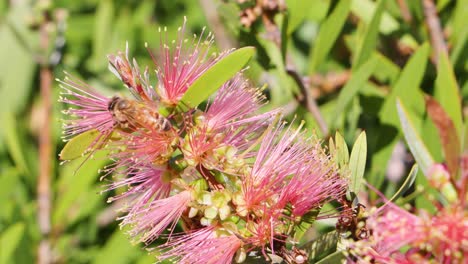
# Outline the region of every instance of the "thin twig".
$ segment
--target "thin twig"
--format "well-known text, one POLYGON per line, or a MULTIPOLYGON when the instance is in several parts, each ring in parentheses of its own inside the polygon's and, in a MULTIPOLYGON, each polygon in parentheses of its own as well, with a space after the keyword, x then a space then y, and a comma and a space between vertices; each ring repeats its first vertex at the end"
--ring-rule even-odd
POLYGON ((210 24, 215 36, 217 45, 223 50, 226 50, 235 47, 235 42, 232 37, 228 35, 220 19, 219 14, 217 10, 217 5, 211 0, 199 0, 200 4, 209 24, 210 24))
POLYGON ((413 20, 412 19, 411 13, 406 2, 406 0, 397 0, 403 18, 405 22, 409 23, 413 20))
POLYGON ((307 108, 307 109, 312 115, 316 121, 324 137, 328 136, 328 127, 323 117, 320 112, 320 110, 315 100, 305 85, 301 77, 293 67, 289 66, 286 71, 288 75, 292 77, 298 86, 303 96, 298 99, 299 102, 307 108))
POLYGON ((42 99, 44 110, 44 118, 39 136, 39 171, 37 191, 38 199, 38 219, 39 227, 42 237, 38 250, 38 264, 48 264, 52 262, 52 258, 50 242, 51 222, 50 216, 51 210, 51 163, 52 151, 51 130, 50 126, 51 122, 52 106, 52 93, 51 89, 52 83, 52 73, 45 56, 47 53, 50 42, 48 28, 50 20, 49 14, 45 14, 45 19, 40 28, 40 46, 44 55, 40 63, 40 92, 42 99))
POLYGON ((438 61, 441 53, 448 54, 447 47, 444 37, 443 32, 439 18, 437 12, 436 7, 433 0, 422 0, 423 7, 425 18, 426 25, 428 29, 430 35, 433 51, 432 60, 435 65, 438 65, 438 61))

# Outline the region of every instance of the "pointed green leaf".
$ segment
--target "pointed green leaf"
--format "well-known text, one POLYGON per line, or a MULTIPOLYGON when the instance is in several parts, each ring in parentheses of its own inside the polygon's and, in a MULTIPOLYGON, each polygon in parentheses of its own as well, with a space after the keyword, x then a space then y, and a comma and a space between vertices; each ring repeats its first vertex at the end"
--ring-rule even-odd
POLYGON ((349 162, 349 151, 346 143, 344 139, 341 134, 337 131, 335 135, 335 143, 336 141, 335 148, 336 161, 339 167, 342 168, 349 162))
POLYGON ((13 254, 14 254, 16 249, 24 234, 24 230, 25 226, 23 223, 16 223, 7 229, 1 234, 0 239, 0 244, 1 248, 0 252, 0 264, 14 263, 14 259, 12 259, 13 254))
POLYGON ((379 27, 384 8, 385 0, 380 0, 374 13, 373 17, 368 25, 367 30, 356 53, 354 56, 353 70, 358 67, 370 58, 376 46, 379 31, 379 27))
POLYGON ((424 175, 426 175, 431 167, 434 163, 433 159, 419 135, 413 124, 405 107, 402 102, 398 98, 397 103, 397 109, 400 120, 403 133, 407 143, 417 163, 421 169, 424 175))
POLYGON ((349 13, 351 1, 348 0, 344 1, 339 1, 338 3, 332 12, 322 24, 315 43, 311 46, 313 49, 309 54, 309 73, 311 74, 317 70, 318 65, 321 65, 327 56, 333 46, 341 31, 344 25, 349 13))
POLYGON ((353 148, 351 152, 349 166, 351 173, 351 177, 350 181, 349 190, 357 195, 361 189, 364 172, 366 163, 367 153, 367 141, 366 134, 363 130, 355 142, 353 148))
POLYGON ((451 61, 453 65, 457 65, 459 59, 463 54, 464 49, 467 44, 468 44, 468 28, 465 28, 463 32, 458 36, 451 51, 450 56, 450 61, 451 61))
POLYGON ((418 170, 418 165, 416 164, 414 164, 405 180, 402 185, 399 189, 392 197, 388 202, 389 203, 394 202, 406 192, 413 184, 416 178, 418 170))
POLYGON ((429 53, 429 45, 426 43, 417 50, 406 64, 394 86, 393 85, 391 93, 386 99, 379 114, 380 117, 383 123, 398 126, 399 122, 397 112, 395 108, 396 98, 398 97, 403 101, 412 103, 411 107, 423 111, 424 107, 424 102, 419 87, 424 75, 429 53))
POLYGON ((18 127, 17 120, 14 115, 10 112, 3 113, 4 125, 3 131, 5 135, 6 143, 7 148, 14 162, 16 167, 21 170, 22 173, 30 174, 29 166, 28 166, 25 155, 25 149, 22 143, 23 143, 22 139, 18 133, 18 127))
MULTIPOLYGON (((387 96, 383 105, 379 113, 380 120, 383 125, 379 136, 378 143, 382 146, 372 157, 372 170, 371 175, 383 175, 385 171, 394 147, 400 136, 398 128, 400 127, 399 117, 395 106, 397 97, 401 98, 404 102, 407 102, 412 112, 420 113, 424 113, 424 100, 421 92, 419 86, 424 76, 429 54, 429 45, 426 43, 419 47, 406 64, 402 70, 398 79, 393 86, 390 95, 387 96)), ((370 178, 370 184, 378 184, 370 178)))
MULTIPOLYGON (((358 17, 358 18, 366 23, 370 23, 377 7, 375 1, 369 0, 351 0, 351 12, 358 17)), ((384 12, 382 16, 381 21, 379 27, 379 31, 383 34, 387 35, 400 28, 399 22, 395 18, 391 16, 389 12, 384 12)))
POLYGON ((323 8, 324 1, 297 0, 296 0, 286 0, 286 3, 288 14, 287 35, 289 35, 294 32, 294 31, 303 21, 309 13, 313 10, 318 6, 323 8))
POLYGON ((337 106, 335 109, 335 113, 332 120, 331 124, 336 127, 338 126, 338 122, 341 115, 358 92, 360 88, 362 88, 374 70, 377 64, 377 59, 374 57, 369 60, 364 64, 356 71, 352 73, 351 78, 346 84, 340 92, 337 102, 337 106))
POLYGON ((197 106, 215 92, 227 81, 231 78, 243 68, 255 53, 255 49, 252 47, 245 47, 240 49, 239 49, 232 52, 220 60, 195 81, 188 89, 182 98, 178 106, 185 110, 197 106))
POLYGON ((94 129, 83 133, 76 136, 67 142, 61 152, 59 156, 61 160, 72 160, 81 157, 88 149, 91 144, 97 140, 100 135, 99 131, 94 129))
POLYGON ((449 59, 444 53, 442 53, 439 59, 438 72, 436 80, 435 93, 435 98, 439 101, 443 108, 447 113, 452 120, 455 126, 458 135, 461 136, 462 122, 462 117, 461 100, 459 92, 459 88, 449 59))

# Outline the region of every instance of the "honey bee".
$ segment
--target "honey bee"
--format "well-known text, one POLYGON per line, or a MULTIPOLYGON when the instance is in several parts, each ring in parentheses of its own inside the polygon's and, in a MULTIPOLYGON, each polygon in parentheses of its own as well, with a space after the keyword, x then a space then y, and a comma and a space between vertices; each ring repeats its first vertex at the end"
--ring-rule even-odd
POLYGON ((159 113, 155 108, 150 106, 147 104, 133 100, 120 97, 114 96, 111 100, 108 105, 108 109, 111 113, 116 124, 123 128, 129 128, 134 129, 142 127, 154 131, 160 131, 165 132, 170 131, 172 127, 170 121, 159 113))

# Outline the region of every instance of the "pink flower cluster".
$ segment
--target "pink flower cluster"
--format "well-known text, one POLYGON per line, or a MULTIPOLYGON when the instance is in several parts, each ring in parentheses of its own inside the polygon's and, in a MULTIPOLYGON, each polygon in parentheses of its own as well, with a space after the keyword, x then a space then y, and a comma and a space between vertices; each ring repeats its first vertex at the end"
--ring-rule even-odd
POLYGON ((173 259, 186 263, 229 263, 235 258, 241 262, 249 251, 261 251, 266 255, 285 245, 286 237, 292 237, 303 216, 328 201, 342 196, 346 190, 346 181, 329 157, 322 149, 318 140, 306 137, 303 131, 285 125, 277 111, 258 114, 264 100, 260 90, 251 86, 240 73, 224 84, 208 102, 205 109, 196 108, 184 111, 177 106, 191 84, 231 51, 212 57, 209 52, 212 41, 211 35, 188 42, 184 39, 185 23, 174 43, 166 39, 161 43, 160 60, 151 55, 157 68, 157 82, 153 85, 147 69, 142 72, 134 59, 131 64, 127 53, 109 57, 109 61, 115 73, 132 94, 133 98, 119 96, 109 97, 103 96, 84 83, 68 75, 61 83, 63 90, 61 101, 71 106, 65 113, 71 117, 65 121, 65 140, 88 131, 98 131, 98 136, 89 148, 89 153, 108 148, 113 163, 104 169, 106 175, 114 175, 114 180, 106 187, 110 191, 124 186, 128 189, 110 200, 125 200, 125 214, 121 218, 121 225, 130 227, 130 233, 133 238, 148 245, 160 237, 166 239, 166 243, 158 246, 158 260, 173 259), (175 230, 178 223, 184 231, 175 230))
MULTIPOLYGON (((390 203, 370 214, 366 222, 367 227, 371 230, 372 235, 367 239, 351 242, 351 262, 364 263, 393 263, 397 264, 416 263, 465 263, 468 259, 468 211, 465 205, 465 199, 449 199, 458 194, 449 181, 450 176, 445 166, 436 163, 428 173, 429 182, 447 200, 446 204, 435 203, 436 212, 431 214, 422 209, 415 213, 411 213, 394 204, 390 203)), ((465 167, 462 173, 464 177, 468 176, 468 171, 465 167)), ((460 197, 467 197, 465 192, 461 190, 460 197)))

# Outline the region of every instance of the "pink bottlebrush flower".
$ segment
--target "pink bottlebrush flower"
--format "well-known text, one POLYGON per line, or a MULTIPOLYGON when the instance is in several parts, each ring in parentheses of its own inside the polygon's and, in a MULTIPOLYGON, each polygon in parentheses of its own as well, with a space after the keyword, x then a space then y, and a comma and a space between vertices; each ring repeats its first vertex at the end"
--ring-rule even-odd
POLYGON ((255 219, 249 219, 247 222, 247 229, 251 235, 247 239, 247 244, 255 248, 261 248, 264 256, 267 257, 266 247, 269 246, 273 253, 275 248, 275 243, 285 244, 287 237, 287 235, 282 234, 282 223, 279 217, 283 214, 281 209, 274 210, 275 206, 273 204, 272 208, 268 208, 265 206, 262 211, 264 215, 255 219))
POLYGON ((57 80, 61 85, 62 90, 61 94, 60 101, 72 106, 70 108, 64 111, 64 113, 75 118, 71 120, 64 120, 64 136, 65 140, 71 139, 73 137, 84 132, 95 129, 99 131, 103 137, 109 136, 115 127, 115 123, 112 115, 108 108, 111 99, 100 94, 86 84, 66 73, 66 76, 64 80, 57 80))
MULTIPOLYGON (((195 118, 196 125, 189 129, 184 144, 184 156, 194 164, 202 163, 205 167, 215 167, 220 170, 223 170, 222 166, 213 160, 214 151, 226 148, 231 148, 231 151, 242 151, 249 147, 251 141, 255 140, 264 129, 267 124, 278 111, 258 115, 254 115, 261 105, 263 99, 258 89, 248 87, 248 83, 239 74, 221 87, 213 100, 209 104, 205 112, 199 112, 195 118), (204 159, 208 157, 210 161, 204 159)), ((229 154, 225 153, 222 155, 226 156, 229 154)))
POLYGON ((242 242, 234 235, 217 236, 215 227, 211 226, 182 235, 173 238, 165 244, 158 247, 160 249, 167 250, 158 256, 158 260, 170 259, 175 260, 179 263, 184 263, 203 264, 207 263, 214 264, 218 264, 231 263, 235 254, 242 247, 242 242))
POLYGON ((140 129, 133 133, 129 133, 121 132, 122 136, 118 141, 113 142, 114 147, 115 146, 112 158, 120 160, 127 159, 137 163, 147 163, 164 164, 170 157, 173 152, 173 146, 177 140, 177 134, 173 131, 164 132, 142 129, 140 129))
POLYGON ((293 216, 302 216, 312 209, 317 208, 321 205, 333 199, 337 199, 345 193, 347 188, 347 182, 344 178, 340 176, 336 167, 325 153, 319 153, 320 146, 316 145, 315 153, 310 153, 309 159, 302 169, 295 174, 283 189, 279 200, 281 204, 288 203, 291 205, 293 216))
POLYGON ((135 59, 133 59, 133 65, 130 64, 129 59, 129 54, 128 43, 127 43, 125 55, 120 51, 117 56, 113 55, 108 56, 109 61, 112 68, 110 68, 114 73, 125 85, 138 100, 143 101, 152 101, 156 100, 157 96, 155 92, 153 87, 150 85, 148 68, 146 68, 142 76, 139 67, 135 59))
POLYGON ((249 147, 251 141, 255 140, 264 129, 267 124, 271 123, 272 119, 278 112, 277 110, 261 114, 256 114, 264 102, 264 98, 259 89, 250 87, 248 82, 244 80, 241 74, 239 74, 222 86, 216 95, 212 102, 210 102, 208 108, 203 116, 206 120, 205 123, 209 131, 213 131, 225 135, 224 141, 226 145, 234 146, 239 150, 243 150, 249 147))
POLYGON ((158 60, 150 53, 156 66, 158 67, 157 72, 158 82, 157 91, 163 103, 172 106, 176 106, 189 86, 221 58, 229 53, 225 52, 216 57, 208 58, 211 47, 213 43, 213 36, 210 32, 205 38, 204 36, 205 32, 203 31, 198 39, 194 39, 192 43, 185 44, 186 40, 185 35, 186 20, 184 20, 183 26, 178 31, 178 36, 176 42, 170 42, 166 36, 164 42, 161 35, 160 53, 162 57, 161 61, 158 60))
POLYGON ((264 98, 259 89, 250 87, 247 81, 243 78, 240 73, 222 86, 217 93, 214 99, 210 102, 208 107, 204 114, 205 122, 210 130, 217 130, 231 126, 240 126, 244 124, 249 124, 255 121, 260 120, 265 121, 265 115, 254 115, 256 113, 263 103, 264 98), (256 117, 253 119, 248 117, 256 117))
POLYGON ((172 230, 184 211, 187 209, 191 199, 191 191, 183 191, 179 193, 164 199, 155 200, 143 207, 131 211, 131 213, 124 216, 121 225, 128 225, 132 227, 130 235, 142 242, 148 244, 155 240, 168 226, 172 230))
POLYGON ((429 239, 428 243, 430 243, 435 259, 441 263, 461 263, 461 260, 468 260, 468 212, 457 206, 455 207, 449 207, 445 208, 432 218, 430 225, 429 239))
POLYGON ((245 201, 245 205, 248 210, 254 209, 258 206, 262 207, 262 202, 267 201, 271 198, 278 197, 291 176, 302 171, 309 158, 308 154, 311 150, 311 146, 308 142, 302 141, 299 130, 293 131, 290 126, 284 133, 281 132, 284 127, 284 124, 271 129, 264 138, 262 142, 259 150, 256 154, 256 159, 251 171, 245 177, 242 189, 243 197, 245 201))
POLYGON ((371 215, 367 221, 367 225, 373 234, 366 240, 354 242, 351 246, 351 253, 361 262, 365 262, 362 260, 371 260, 381 263, 433 263, 434 261, 438 263, 464 263, 463 260, 468 258, 468 215, 465 210, 459 207, 449 207, 443 208, 434 216, 430 216, 424 212, 419 216, 410 213, 400 208, 393 204, 389 204, 383 209, 383 213, 378 213, 371 215))
POLYGON ((406 211, 393 204, 388 204, 387 207, 382 215, 375 214, 369 218, 367 222, 368 228, 372 230, 372 238, 375 243, 374 249, 383 257, 388 257, 393 253, 397 251, 403 246, 411 244, 422 243, 425 239, 427 235, 427 230, 425 226, 425 221, 417 216, 406 211))
POLYGON ((118 174, 125 175, 124 179, 111 183, 108 187, 106 191, 114 190, 120 187, 124 187, 128 186, 130 188, 125 192, 117 196, 110 198, 109 201, 112 201, 125 199, 128 204, 128 210, 130 214, 143 208, 152 201, 166 198, 169 196, 171 189, 171 183, 164 180, 165 169, 151 164, 138 164, 124 160, 125 161, 120 161, 109 170, 114 173, 115 168, 126 168, 118 174))
POLYGON ((370 215, 366 222, 366 226, 371 230, 371 235, 366 239, 352 242, 350 246, 351 254, 358 260, 357 263, 370 263, 370 261, 376 261, 377 263, 396 264, 401 264, 412 263, 417 260, 422 263, 429 258, 426 256, 418 254, 419 249, 423 247, 427 241, 427 235, 429 230, 427 227, 427 220, 410 213, 395 205, 390 203, 370 215), (404 247, 409 247, 406 253, 399 251, 404 247))

